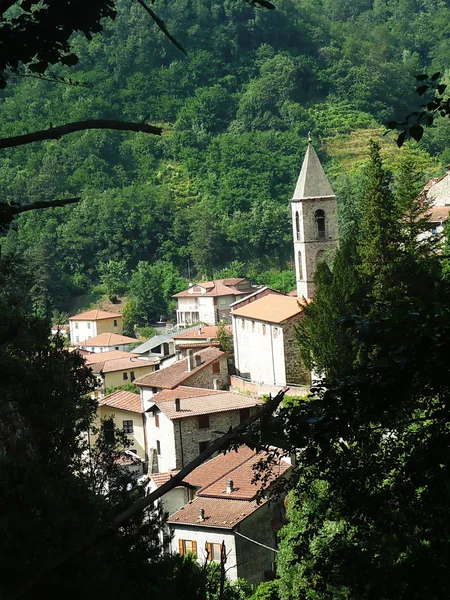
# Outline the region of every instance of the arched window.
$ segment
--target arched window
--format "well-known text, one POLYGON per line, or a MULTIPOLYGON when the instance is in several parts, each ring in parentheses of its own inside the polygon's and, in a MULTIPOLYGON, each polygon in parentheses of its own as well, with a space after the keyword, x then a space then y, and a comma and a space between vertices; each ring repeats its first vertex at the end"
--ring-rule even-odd
POLYGON ((325 239, 326 235, 326 231, 325 214, 323 210, 320 209, 315 211, 315 223, 316 239, 325 239))
POLYGON ((302 256, 300 250, 298 253, 298 279, 301 280, 303 279, 302 260, 302 256))
POLYGON ((295 217, 295 222, 296 240, 299 241, 300 239, 300 221, 299 214, 296 210, 295 217))

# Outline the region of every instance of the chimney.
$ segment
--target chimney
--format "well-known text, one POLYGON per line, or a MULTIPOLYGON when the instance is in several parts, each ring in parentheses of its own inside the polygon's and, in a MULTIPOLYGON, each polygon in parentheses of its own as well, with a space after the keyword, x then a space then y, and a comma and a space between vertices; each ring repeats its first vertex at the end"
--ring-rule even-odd
POLYGON ((199 327, 198 331, 198 335, 202 335, 203 329, 202 331, 202 327, 199 327))
POLYGON ((201 355, 200 357, 197 353, 194 357, 195 359, 195 367, 199 367, 200 366, 202 361, 201 360, 201 355))
POLYGON ((174 399, 174 408, 176 412, 179 412, 180 410, 180 398, 178 397, 174 399))
POLYGON ((226 492, 227 494, 231 494, 233 490, 233 480, 227 480, 226 485, 226 492))
POLYGON ((200 508, 199 511, 199 515, 197 521, 200 522, 204 522, 205 520, 205 512, 203 508, 200 508))
POLYGON ((188 372, 192 371, 193 367, 193 351, 192 349, 188 349, 187 352, 187 370, 188 372))
POLYGON ((214 378, 213 381, 213 389, 215 390, 219 390, 219 380, 218 378, 214 378))

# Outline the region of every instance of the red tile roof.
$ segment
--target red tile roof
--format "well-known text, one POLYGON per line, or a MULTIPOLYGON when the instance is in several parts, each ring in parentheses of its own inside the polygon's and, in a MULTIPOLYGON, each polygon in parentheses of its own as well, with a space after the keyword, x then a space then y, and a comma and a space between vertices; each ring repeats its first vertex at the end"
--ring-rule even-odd
MULTIPOLYGON (((100 361, 104 359, 103 357, 107 357, 108 360, 118 359, 119 358, 123 358, 138 357, 139 355, 129 352, 122 350, 114 350, 106 352, 108 354, 90 352, 85 359, 87 364, 88 364, 100 361)), ((80 349, 76 349, 79 353, 88 352, 88 351, 80 349)))
POLYGON ((80 320, 85 320, 92 321, 104 319, 117 318, 122 318, 122 315, 117 313, 112 313, 97 309, 95 309, 70 317, 69 320, 79 321, 80 320))
POLYGON ((223 391, 201 388, 186 386, 179 386, 174 389, 164 389, 153 397, 159 401, 165 401, 169 400, 173 402, 176 397, 179 397, 180 399, 197 397, 204 396, 210 396, 216 394, 223 394, 223 391))
POLYGON ((94 361, 90 355, 90 361, 86 363, 92 369, 94 373, 104 373, 127 370, 139 369, 147 367, 150 370, 155 364, 159 364, 159 359, 155 361, 147 360, 132 356, 119 358, 110 359, 108 356, 112 352, 107 352, 103 353, 95 353, 98 358, 94 361))
POLYGON ((180 471, 170 471, 172 472, 154 473, 153 473, 148 476, 155 484, 157 488, 161 487, 161 486, 169 481, 173 476, 179 472, 180 471))
MULTIPOLYGON (((218 326, 201 326, 199 328, 178 334, 173 336, 173 339, 178 339, 201 340, 209 339, 213 340, 217 338, 218 326)), ((232 328, 230 324, 225 326, 226 331, 231 332, 232 328)))
POLYGON ((248 280, 244 278, 228 278, 230 279, 225 279, 202 282, 195 284, 186 290, 173 295, 173 297, 213 297, 229 295, 239 295, 252 293, 254 290, 248 280), (207 290, 204 292, 195 292, 191 291, 191 287, 199 286, 207 290), (245 289, 238 289, 234 287, 240 284, 248 284, 245 289))
POLYGON ((113 333, 102 333, 94 337, 89 338, 81 342, 76 343, 76 346, 109 347, 107 346, 124 345, 129 344, 137 341, 136 338, 132 338, 127 336, 120 335, 113 333))
POLYGON ((426 215, 428 216, 431 223, 440 223, 444 222, 449 219, 450 207, 443 206, 439 207, 440 206, 435 206, 426 211, 426 215))
POLYGON ((298 303, 302 301, 296 297, 280 295, 268 295, 251 303, 245 305, 233 311, 232 316, 243 317, 278 324, 302 313, 303 307, 298 303))
POLYGON ((220 498, 198 497, 170 516, 167 522, 172 525, 183 524, 196 525, 202 527, 209 527, 225 529, 233 529, 236 525, 265 504, 269 500, 264 500, 258 505, 256 501, 234 500, 227 498, 220 498), (199 522, 199 515, 200 509, 204 509, 204 520, 199 522))
POLYGON ((105 406, 140 413, 142 412, 141 402, 139 394, 134 393, 123 390, 118 390, 98 400, 99 406, 105 406))
POLYGON ((173 389, 180 385, 186 380, 206 367, 216 361, 226 356, 226 354, 217 348, 213 347, 209 347, 195 353, 194 356, 200 356, 202 362, 198 367, 194 367, 191 371, 187 371, 187 358, 180 360, 165 368, 135 380, 135 385, 168 389, 173 389))
MULTIPOLYGON (((173 400, 161 400, 160 394, 156 394, 152 399, 154 403, 169 419, 174 420, 206 414, 212 414, 221 412, 225 412, 262 405, 264 401, 249 397, 224 391, 218 393, 214 390, 209 390, 210 394, 208 395, 201 394, 194 397, 180 398, 180 410, 176 412, 173 400)), ((175 392, 174 397, 180 397, 175 392)))

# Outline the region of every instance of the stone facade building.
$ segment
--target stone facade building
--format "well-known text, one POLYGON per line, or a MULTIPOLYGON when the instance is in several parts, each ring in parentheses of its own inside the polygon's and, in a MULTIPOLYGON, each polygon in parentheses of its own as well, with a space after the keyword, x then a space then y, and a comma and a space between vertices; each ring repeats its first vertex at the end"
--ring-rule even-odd
POLYGON ((338 227, 336 198, 310 140, 308 146, 301 170, 291 203, 294 241, 295 263, 298 297, 312 298, 314 294, 313 278, 317 263, 328 258, 338 246, 338 227))
POLYGON ((154 396, 146 409, 146 429, 149 459, 149 471, 169 471, 173 469, 180 469, 199 455, 214 440, 250 416, 262 402, 253 398, 223 391, 181 386, 173 390, 165 390, 154 396))

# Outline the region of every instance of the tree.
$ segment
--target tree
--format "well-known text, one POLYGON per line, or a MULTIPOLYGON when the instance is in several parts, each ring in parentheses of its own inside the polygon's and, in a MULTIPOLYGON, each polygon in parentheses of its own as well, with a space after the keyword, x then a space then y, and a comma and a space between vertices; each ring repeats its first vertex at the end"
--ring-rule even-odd
POLYGON ((115 301, 120 294, 123 293, 126 287, 126 279, 127 273, 125 260, 119 261, 110 260, 106 263, 100 263, 98 267, 100 275, 100 280, 106 287, 108 296, 111 301, 115 301))
POLYGON ((347 240, 338 252, 332 270, 318 269, 316 302, 307 307, 299 338, 305 352, 325 374, 308 400, 281 410, 278 427, 287 434, 286 447, 297 452, 296 485, 289 502, 289 525, 283 530, 278 563, 280 599, 298 598, 389 599, 421 599, 447 596, 450 584, 446 567, 441 559, 448 549, 449 532, 440 515, 450 490, 441 486, 441 473, 450 468, 444 449, 449 435, 447 408, 450 382, 446 372, 441 372, 447 340, 449 288, 439 269, 439 256, 432 252, 434 241, 416 240, 418 252, 411 250, 412 239, 401 210, 410 209, 415 203, 405 189, 393 200, 376 150, 373 146, 362 212, 361 236, 350 253, 347 240), (433 569, 433 579, 417 571, 418 565, 433 569), (366 238, 372 226, 372 238, 366 238))

